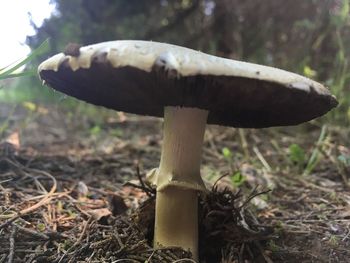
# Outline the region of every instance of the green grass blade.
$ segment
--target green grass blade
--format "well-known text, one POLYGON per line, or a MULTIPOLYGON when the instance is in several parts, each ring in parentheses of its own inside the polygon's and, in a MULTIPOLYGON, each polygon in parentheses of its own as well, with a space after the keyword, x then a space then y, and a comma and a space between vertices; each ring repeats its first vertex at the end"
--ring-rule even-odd
POLYGON ((0 78, 3 78, 11 74, 12 73, 16 70, 28 63, 28 62, 32 60, 39 55, 40 55, 47 51, 48 50, 49 44, 48 39, 47 39, 37 48, 30 53, 30 55, 20 61, 13 66, 8 69, 5 68, 5 71, 1 72, 0 70, 0 78))
POLYGON ((28 70, 30 71, 19 72, 21 73, 16 73, 5 75, 0 75, 0 80, 2 80, 10 78, 21 77, 28 76, 32 76, 36 74, 36 70, 28 70))
POLYGON ((309 159, 305 169, 303 175, 307 175, 311 173, 317 165, 319 161, 320 156, 319 156, 321 152, 320 151, 323 145, 322 145, 326 138, 327 130, 327 126, 325 125, 323 125, 321 130, 320 135, 317 142, 315 147, 309 159))

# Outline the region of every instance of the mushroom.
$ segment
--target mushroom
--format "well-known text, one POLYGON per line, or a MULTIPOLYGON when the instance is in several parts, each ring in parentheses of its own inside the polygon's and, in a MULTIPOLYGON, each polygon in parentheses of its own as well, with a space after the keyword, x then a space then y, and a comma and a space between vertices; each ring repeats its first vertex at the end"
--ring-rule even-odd
POLYGON ((323 115, 337 105, 337 101, 324 86, 305 77, 275 68, 217 57, 186 48, 163 43, 140 41, 112 41, 81 47, 77 45, 75 52, 60 53, 43 62, 39 67, 39 73, 42 80, 52 88, 90 103, 121 111, 137 114, 164 117, 164 137, 159 168, 150 171, 149 180, 157 187, 154 247, 164 247, 177 246, 191 251, 194 259, 198 259, 198 191, 207 191, 200 175, 201 151, 206 123, 226 126, 248 128, 258 128, 276 126, 295 125, 323 115))

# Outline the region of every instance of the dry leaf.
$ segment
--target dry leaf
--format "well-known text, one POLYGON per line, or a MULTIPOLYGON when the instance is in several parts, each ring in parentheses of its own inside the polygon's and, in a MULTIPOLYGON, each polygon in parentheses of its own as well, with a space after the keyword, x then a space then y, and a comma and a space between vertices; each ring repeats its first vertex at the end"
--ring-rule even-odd
POLYGON ((112 214, 110 210, 106 208, 102 208, 98 209, 88 210, 87 212, 94 220, 99 221, 101 218, 109 216, 112 214))

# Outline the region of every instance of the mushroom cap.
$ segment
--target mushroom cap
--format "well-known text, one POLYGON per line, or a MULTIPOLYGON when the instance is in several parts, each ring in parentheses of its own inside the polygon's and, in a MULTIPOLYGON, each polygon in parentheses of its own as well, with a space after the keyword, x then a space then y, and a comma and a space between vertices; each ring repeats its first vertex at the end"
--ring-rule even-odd
POLYGON ((313 119, 326 113, 338 104, 336 98, 321 84, 302 76, 275 68, 217 57, 190 49, 169 44, 144 41, 130 41, 125 40, 106 42, 77 48, 78 50, 58 54, 43 62, 39 67, 39 73, 42 80, 54 89, 90 103, 121 111, 144 115, 163 117, 164 106, 192 107, 209 110, 208 123, 236 127, 256 128, 276 126, 295 125, 313 119))

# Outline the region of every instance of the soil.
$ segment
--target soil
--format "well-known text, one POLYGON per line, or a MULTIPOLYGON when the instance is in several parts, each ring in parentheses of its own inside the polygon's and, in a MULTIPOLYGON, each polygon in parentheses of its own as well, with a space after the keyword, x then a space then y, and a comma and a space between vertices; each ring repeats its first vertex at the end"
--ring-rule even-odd
MULTIPOLYGON (((153 250, 151 245, 154 219, 154 190, 144 183, 145 173, 158 165, 160 155, 162 121, 156 118, 119 114, 105 110, 99 110, 83 104, 69 108, 59 105, 39 105, 25 103, 15 106, 2 104, 0 112, 1 133, 0 160, 0 262, 192 262, 188 253, 177 248, 153 250)), ((200 262, 350 262, 350 202, 349 185, 350 169, 342 159, 350 158, 349 129, 336 126, 323 127, 324 136, 320 136, 321 126, 319 122, 313 122, 302 126, 255 130, 242 130, 208 125, 204 144, 202 174, 211 193, 200 197, 200 262), (292 156, 291 147, 294 143, 298 149, 292 156)))

